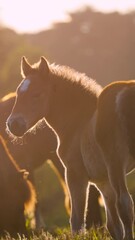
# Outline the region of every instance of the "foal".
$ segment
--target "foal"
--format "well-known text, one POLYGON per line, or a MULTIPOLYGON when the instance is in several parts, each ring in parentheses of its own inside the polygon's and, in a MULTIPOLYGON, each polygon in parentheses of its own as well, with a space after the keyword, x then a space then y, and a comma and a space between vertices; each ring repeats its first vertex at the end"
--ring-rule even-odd
MULTIPOLYGON (((57 137, 58 144, 57 151, 60 158, 65 168, 66 176, 66 181, 69 189, 71 201, 71 226, 73 231, 77 231, 84 227, 84 224, 86 216, 88 189, 89 182, 95 184, 103 196, 105 204, 107 219, 107 226, 112 237, 116 240, 120 240, 124 239, 128 240, 132 240, 132 214, 130 209, 130 215, 127 205, 131 210, 131 201, 125 183, 121 177, 121 171, 124 165, 126 172, 130 170, 127 162, 118 161, 120 165, 119 169, 120 173, 120 181, 113 183, 114 178, 112 179, 110 174, 113 164, 109 161, 105 152, 99 146, 96 140, 95 133, 95 129, 98 137, 100 119, 100 111, 98 112, 97 106, 98 98, 102 91, 102 89, 96 82, 82 74, 76 72, 68 67, 52 65, 48 63, 43 56, 37 65, 31 66, 23 56, 21 66, 24 79, 18 87, 16 93, 17 94, 16 101, 11 114, 7 121, 7 126, 13 135, 21 136, 30 128, 34 126, 38 120, 44 117, 49 125, 52 126, 57 137), (125 211, 123 211, 123 205, 124 199, 126 199, 124 206, 126 206, 125 211), (98 113, 98 121, 96 126, 97 111, 98 113), (121 191, 119 195, 119 190, 121 191)), ((109 121, 107 117, 105 121, 109 121)), ((115 166, 116 161, 114 161, 115 166)))
MULTIPOLYGON (((1 117, 0 122, 0 133, 6 141, 8 147, 12 155, 21 168, 25 168, 30 173, 29 177, 35 186, 34 175, 35 171, 38 167, 42 166, 45 161, 51 160, 50 165, 57 175, 61 185, 64 191, 65 197, 65 206, 68 213, 70 212, 70 205, 69 196, 65 181, 64 172, 64 168, 59 159, 56 153, 57 141, 56 137, 54 133, 50 127, 44 122, 41 127, 37 127, 35 132, 30 131, 26 132, 21 140, 24 143, 22 144, 12 142, 9 136, 5 130, 6 126, 6 120, 10 113, 14 105, 16 93, 10 93, 2 98, 0 102, 0 113, 1 117)), ((102 222, 100 208, 98 200, 99 196, 99 193, 94 186, 92 186, 89 193, 91 196, 88 203, 88 212, 86 221, 88 230, 91 225, 99 226, 102 222)), ((36 227, 40 227, 40 218, 37 204, 36 215, 37 219, 36 220, 36 227)))

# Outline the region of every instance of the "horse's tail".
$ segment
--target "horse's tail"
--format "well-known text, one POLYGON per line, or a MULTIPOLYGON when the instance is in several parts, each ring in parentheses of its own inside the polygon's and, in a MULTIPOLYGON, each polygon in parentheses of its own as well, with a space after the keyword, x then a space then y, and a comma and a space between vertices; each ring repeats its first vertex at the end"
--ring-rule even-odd
POLYGON ((133 86, 123 88, 117 95, 116 100, 116 110, 122 125, 123 125, 124 129, 122 129, 126 132, 127 140, 130 152, 134 157, 135 155, 135 85, 131 85, 133 86))

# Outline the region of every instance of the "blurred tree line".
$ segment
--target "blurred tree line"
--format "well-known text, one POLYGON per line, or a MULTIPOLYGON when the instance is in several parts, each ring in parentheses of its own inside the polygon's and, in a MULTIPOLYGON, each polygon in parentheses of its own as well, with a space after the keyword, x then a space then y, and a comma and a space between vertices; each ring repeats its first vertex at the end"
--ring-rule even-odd
MULTIPOLYGON (((83 11, 78 11, 70 14, 71 22, 56 23, 51 29, 34 34, 18 34, 10 29, 0 27, 0 97, 1 97, 10 92, 15 90, 21 79, 20 70, 20 64, 21 56, 25 55, 31 63, 37 62, 42 54, 51 62, 55 62, 59 64, 69 65, 79 71, 84 72, 90 77, 95 79, 103 86, 115 80, 135 79, 135 17, 135 12, 131 12, 127 14, 122 14, 115 12, 106 14, 104 13, 94 11, 90 8, 86 7, 83 11)), ((46 172, 41 170, 40 174, 40 180, 37 185, 38 185, 39 189, 42 188, 39 197, 42 203, 42 212, 45 212, 45 222, 50 214, 52 219, 51 213, 54 211, 54 224, 59 224, 61 220, 61 224, 67 221, 67 216, 65 212, 62 218, 58 220, 59 213, 58 202, 60 206, 64 199, 63 195, 60 191, 56 179, 52 180, 52 172, 49 176, 48 166, 46 172), (52 189, 54 185, 57 192, 52 193, 54 201, 51 201, 49 197, 48 191, 52 189), (44 188, 45 181, 49 186, 45 192, 44 188), (44 198, 46 199, 47 205, 44 205, 44 198), (43 180, 43 175, 45 176, 45 180, 43 180)), ((53 220, 49 219, 48 224, 53 220)))
POLYGON ((49 30, 43 31, 36 34, 18 34, 10 29, 0 28, 0 82, 1 96, 10 91, 15 89, 21 79, 20 72, 20 60, 22 55, 25 55, 33 63, 38 60, 41 55, 47 57, 50 62, 55 62, 59 64, 65 64, 70 66, 79 71, 84 72, 91 77, 97 80, 103 86, 112 81, 116 80, 131 79, 135 78, 135 69, 134 65, 135 53, 134 49, 135 43, 135 12, 131 12, 127 14, 121 14, 116 12, 105 14, 100 12, 96 12, 89 8, 87 8, 82 11, 75 12, 70 14, 71 22, 57 23, 49 30))

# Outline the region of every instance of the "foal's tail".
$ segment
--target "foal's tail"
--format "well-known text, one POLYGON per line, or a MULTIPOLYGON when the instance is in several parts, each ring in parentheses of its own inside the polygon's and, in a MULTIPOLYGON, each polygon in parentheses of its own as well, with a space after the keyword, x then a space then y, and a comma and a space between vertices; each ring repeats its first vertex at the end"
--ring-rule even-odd
POLYGON ((125 129, 124 129, 126 133, 127 137, 128 144, 130 152, 134 157, 135 155, 135 85, 131 85, 133 86, 122 88, 124 89, 120 91, 116 98, 116 109, 117 113, 119 116, 119 118, 125 129))

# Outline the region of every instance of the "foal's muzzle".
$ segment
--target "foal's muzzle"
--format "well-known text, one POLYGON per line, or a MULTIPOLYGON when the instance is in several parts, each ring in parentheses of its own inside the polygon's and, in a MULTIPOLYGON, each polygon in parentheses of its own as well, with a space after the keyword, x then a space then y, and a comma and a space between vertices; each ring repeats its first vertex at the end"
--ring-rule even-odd
POLYGON ((21 137, 26 131, 26 124, 25 120, 21 117, 10 117, 7 121, 7 126, 11 133, 16 136, 21 137))

